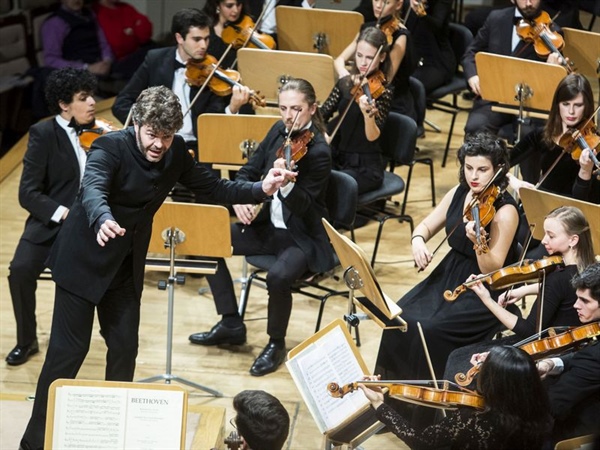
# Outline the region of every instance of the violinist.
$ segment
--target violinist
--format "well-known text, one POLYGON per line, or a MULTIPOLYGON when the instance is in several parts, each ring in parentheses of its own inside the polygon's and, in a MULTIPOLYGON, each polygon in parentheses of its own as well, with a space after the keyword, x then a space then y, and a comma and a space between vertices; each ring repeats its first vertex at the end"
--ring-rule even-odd
MULTIPOLYGON (((503 292, 499 297, 497 302, 492 298, 489 290, 479 280, 469 286, 477 295, 481 301, 497 318, 506 328, 514 332, 514 335, 500 339, 503 344, 514 344, 536 333, 538 328, 537 323, 537 314, 539 302, 543 301, 541 329, 559 326, 575 326, 580 323, 573 307, 577 297, 575 291, 569 282, 575 275, 594 262, 590 227, 583 213, 576 207, 561 207, 548 214, 544 222, 544 236, 542 243, 548 255, 561 255, 565 266, 552 271, 546 274, 543 300, 536 299, 526 320, 516 313, 506 309, 507 305, 514 303, 527 295, 537 295, 539 291, 538 277, 532 278, 533 283, 503 292)), ((470 368, 468 363, 473 354, 484 352, 491 347, 498 344, 499 340, 488 340, 459 348, 452 352, 447 361, 444 377, 454 381, 456 373, 465 373, 470 368)), ((510 268, 518 274, 519 267, 510 268)), ((472 280, 477 277, 472 275, 468 280, 472 280)))
MULTIPOLYGON (((359 385, 376 411, 377 418, 391 431, 413 450, 439 448, 462 449, 513 449, 517 448, 542 449, 551 429, 551 419, 548 413, 548 400, 531 357, 521 350, 510 346, 497 346, 492 348, 482 368, 478 381, 477 391, 484 399, 485 408, 482 412, 467 406, 448 412, 448 416, 435 425, 419 428, 412 426, 407 418, 384 402, 384 396, 380 389, 375 389, 363 384, 359 385)), ((368 377, 373 380, 379 377, 368 377)))
MULTIPOLYGON (((199 88, 195 85, 191 86, 186 77, 186 65, 189 61, 200 62, 206 57, 210 38, 210 19, 198 9, 188 8, 179 11, 173 16, 171 30, 177 42, 175 47, 162 48, 149 51, 143 63, 116 98, 111 112, 124 124, 132 106, 141 92, 151 86, 164 86, 172 90, 179 98, 183 114, 187 111, 199 88)), ((197 117, 203 113, 226 113, 237 114, 242 106, 248 102, 250 97, 249 88, 242 86, 235 86, 232 90, 232 96, 227 106, 225 99, 205 89, 192 107, 190 113, 185 114, 182 128, 178 132, 184 139, 188 148, 194 151, 201 158, 197 151, 197 117)))
POLYGON ((79 142, 79 132, 83 126, 95 121, 95 102, 93 95, 97 85, 96 77, 88 71, 82 69, 64 68, 53 72, 48 78, 45 88, 45 96, 48 107, 56 116, 51 120, 38 122, 30 128, 28 145, 23 161, 23 168, 19 188, 19 204, 30 213, 9 268, 8 280, 16 322, 17 344, 6 357, 7 365, 21 365, 39 351, 36 329, 36 292, 37 278, 44 269, 51 246, 78 193, 86 162, 86 154, 79 142))
MULTIPOLYGON (((600 346, 595 340, 576 352, 557 358, 542 360, 538 362, 538 369, 541 375, 548 378, 548 391, 550 402, 550 411, 555 420, 553 434, 554 441, 562 440, 588 434, 597 433, 600 428, 600 374, 600 346)), ((574 305, 576 311, 582 324, 598 323, 600 319, 600 263, 596 262, 574 277, 571 283, 577 294, 577 300, 574 305)))
POLYGON ((555 64, 559 64, 560 54, 551 53, 547 58, 538 57, 533 46, 520 40, 516 32, 516 22, 521 18, 533 21, 541 12, 540 0, 511 0, 515 6, 492 11, 487 18, 484 24, 462 57, 462 65, 470 88, 476 97, 473 104, 473 109, 469 114, 465 128, 465 133, 470 134, 482 130, 486 130, 496 134, 503 125, 515 123, 515 115, 492 112, 492 102, 484 101, 481 97, 479 78, 475 61, 475 55, 481 51, 506 56, 510 56, 537 61, 544 61, 555 64))
POLYGON ((329 124, 329 131, 342 120, 339 126, 339 133, 332 143, 334 168, 346 172, 357 180, 359 193, 363 193, 377 188, 382 184, 385 167, 383 162, 381 149, 378 142, 390 108, 392 94, 384 75, 389 65, 386 37, 382 31, 374 27, 363 29, 358 39, 354 59, 356 63, 353 73, 339 80, 321 107, 321 112, 325 120, 329 121, 336 110, 341 114, 329 124), (368 94, 362 91, 361 81, 367 84, 368 94), (346 116, 340 119, 348 106, 349 109, 346 116), (375 86, 371 93, 370 85, 375 86), (376 84, 368 83, 372 79, 376 84))
MULTIPOLYGON (((212 23, 208 53, 218 59, 220 59, 228 46, 221 37, 224 28, 230 23, 236 23, 248 14, 248 7, 246 1, 238 0, 207 0, 207 1, 202 11, 212 20, 212 23)), ((234 68, 233 65, 237 57, 237 49, 231 48, 220 66, 226 68, 234 68)))
MULTIPOLYGON (((403 5, 403 0, 372 0, 373 13, 378 20, 364 23, 359 34, 367 28, 376 26, 385 32, 388 42, 390 63, 384 73, 390 85, 394 87, 393 92, 393 99, 391 110, 410 117, 417 122, 417 115, 413 98, 409 88, 409 78, 414 69, 414 65, 411 36, 409 32, 400 20, 399 15, 403 5)), ((345 65, 355 57, 358 39, 358 34, 356 39, 352 41, 334 61, 334 66, 340 80, 351 73, 345 65)))
POLYGON ((468 292, 452 303, 446 302, 443 296, 444 290, 464 282, 471 273, 486 273, 498 269, 516 261, 518 257, 516 234, 518 222, 518 214, 515 200, 503 190, 507 183, 504 175, 508 167, 508 156, 505 143, 486 133, 479 133, 466 139, 457 154, 460 162, 459 185, 451 189, 436 207, 414 230, 411 240, 413 256, 417 267, 424 269, 432 262, 433 256, 427 244, 434 236, 445 228, 450 251, 428 276, 399 300, 398 305, 403 309, 402 318, 408 322, 408 331, 387 330, 383 332, 375 371, 387 379, 431 379, 417 325, 420 321, 430 351, 434 372, 440 376, 443 372, 448 355, 456 348, 483 340, 498 329, 498 321, 476 297, 475 293, 468 292), (489 252, 478 254, 473 247, 478 242, 475 221, 466 221, 465 210, 484 189, 489 182, 497 185, 501 191, 493 203, 495 212, 489 224, 480 228, 480 235, 487 234, 489 252))
MULTIPOLYGON (((273 197, 272 201, 265 204, 258 213, 252 204, 235 204, 233 208, 239 221, 231 226, 233 255, 274 255, 277 260, 267 274, 268 306, 267 332, 269 340, 249 370, 252 376, 262 376, 275 371, 283 362, 286 355, 285 338, 292 308, 292 284, 308 271, 316 273, 331 270, 334 266, 333 252, 320 218, 328 217, 325 200, 328 179, 331 171, 331 153, 324 136, 324 125, 316 103, 316 94, 311 84, 304 79, 292 79, 279 90, 279 108, 281 119, 271 129, 246 164, 237 173, 236 180, 257 181, 274 166, 282 167, 288 163, 278 155, 289 137, 293 154, 304 154, 300 160, 291 159, 290 164, 297 169, 296 183, 285 183, 273 197)), ((207 277, 221 320, 209 331, 192 334, 188 339, 194 344, 209 346, 224 344, 243 345, 246 341, 246 328, 238 311, 237 299, 230 273, 224 259, 219 259, 217 273, 207 277)))
POLYGON ((579 198, 586 201, 595 200, 600 203, 600 184, 592 180, 593 163, 587 150, 582 152, 577 161, 559 145, 561 138, 569 136, 573 130, 578 130, 594 113, 594 98, 590 82, 581 74, 574 73, 568 75, 559 83, 554 94, 548 120, 542 129, 535 130, 526 135, 510 152, 510 166, 526 162, 535 162, 539 164, 533 178, 527 181, 518 179, 509 173, 510 186, 517 191, 522 187, 534 188, 533 183, 538 183, 547 172, 547 175, 538 188, 564 196, 579 198), (558 157, 558 162, 554 168, 550 169, 558 157), (584 191, 579 193, 578 188, 584 191))

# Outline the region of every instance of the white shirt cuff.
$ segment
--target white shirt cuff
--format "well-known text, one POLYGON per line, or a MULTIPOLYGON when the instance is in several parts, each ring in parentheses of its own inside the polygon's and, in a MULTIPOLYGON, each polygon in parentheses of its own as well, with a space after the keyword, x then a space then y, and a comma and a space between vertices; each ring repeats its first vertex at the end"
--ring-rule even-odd
POLYGON ((310 4, 307 0, 303 0, 301 6, 304 8, 314 8, 314 6, 310 4))
POLYGON ((227 105, 225 109, 225 114, 228 115, 235 115, 238 113, 233 113, 230 109, 229 105, 227 105))
POLYGON ((294 186, 294 183, 291 182, 286 185, 287 186, 280 187, 279 191, 281 196, 285 198, 290 193, 294 186))
POLYGON ((56 210, 54 214, 52 215, 51 220, 52 221, 56 223, 61 223, 62 215, 63 217, 64 212, 68 210, 66 207, 61 205, 56 210))
POLYGON ((562 359, 554 357, 549 359, 554 363, 554 367, 548 372, 548 375, 558 375, 562 373, 564 369, 564 363, 562 359))

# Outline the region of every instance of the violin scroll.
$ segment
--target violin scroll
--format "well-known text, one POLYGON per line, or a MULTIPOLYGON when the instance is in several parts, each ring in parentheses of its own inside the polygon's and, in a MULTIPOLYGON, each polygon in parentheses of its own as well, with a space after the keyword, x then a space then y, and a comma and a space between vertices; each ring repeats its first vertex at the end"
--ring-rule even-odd
POLYGON ((345 395, 355 391, 358 389, 358 382, 351 383, 341 386, 338 383, 332 382, 327 385, 328 392, 331 396, 335 398, 343 398, 345 395))
POLYGON ((446 301, 451 302, 455 301, 462 293, 466 292, 467 288, 468 287, 464 284, 463 284, 459 286, 453 291, 449 290, 446 290, 443 294, 444 297, 446 301))

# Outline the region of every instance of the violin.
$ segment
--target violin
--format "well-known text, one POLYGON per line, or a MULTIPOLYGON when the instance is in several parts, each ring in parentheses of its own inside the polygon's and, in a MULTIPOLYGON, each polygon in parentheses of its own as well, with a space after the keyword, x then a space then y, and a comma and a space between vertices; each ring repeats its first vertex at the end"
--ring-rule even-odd
MULTIPOLYGON (((517 346, 526 352, 535 360, 543 359, 549 356, 559 354, 571 348, 585 343, 590 340, 595 340, 600 334, 600 322, 594 322, 594 323, 572 328, 563 333, 542 338, 517 346)), ((469 385, 480 370, 480 363, 470 368, 466 374, 460 373, 455 375, 456 382, 461 386, 465 386, 469 385)))
POLYGON ((543 271, 547 273, 552 271, 559 267, 565 266, 562 256, 557 255, 548 257, 517 266, 513 265, 502 268, 484 275, 481 275, 458 286, 454 291, 446 290, 443 295, 446 301, 450 302, 455 301, 458 296, 466 291, 468 287, 479 281, 485 282, 494 290, 504 289, 517 284, 533 280, 543 271))
POLYGON ((358 105, 360 102, 360 96, 358 94, 360 89, 366 95, 370 104, 373 104, 373 100, 378 98, 386 91, 386 78, 384 73, 380 70, 379 70, 367 76, 362 85, 357 84, 351 88, 350 93, 358 105))
MULTIPOLYGON (((233 86, 244 86, 239 82, 241 78, 239 72, 232 70, 224 70, 217 67, 217 59, 210 55, 206 55, 204 59, 200 61, 193 60, 191 59, 187 61, 185 75, 187 83, 191 86, 202 86, 208 77, 211 77, 208 83, 209 89, 215 94, 219 96, 226 96, 231 95, 233 86)), ((259 92, 250 91, 250 103, 256 106, 267 106, 264 97, 258 96, 259 92)))
POLYGON ((355 391, 359 389, 358 385, 363 384, 367 386, 387 387, 390 396, 399 400, 430 407, 446 409, 456 408, 460 406, 466 406, 480 409, 484 409, 484 399, 477 393, 467 390, 455 391, 449 389, 450 383, 444 380, 445 389, 441 389, 430 387, 425 387, 389 380, 369 381, 368 380, 350 383, 341 387, 334 382, 328 384, 327 388, 330 395, 335 398, 342 398, 347 394, 355 391))
POLYGON ((251 17, 245 14, 238 22, 229 22, 225 24, 222 33, 221 38, 227 45, 231 44, 236 49, 242 48, 246 46, 250 48, 255 48, 267 50, 272 50, 276 48, 276 43, 272 36, 255 31, 255 24, 251 17))
POLYGON ((392 44, 394 40, 393 35, 400 29, 401 25, 401 21, 397 17, 393 16, 383 24, 378 24, 378 26, 382 32, 386 35, 388 45, 392 44))
POLYGON ((315 134, 308 129, 297 131, 289 133, 283 145, 277 150, 276 154, 278 158, 285 158, 287 170, 291 169, 292 160, 295 164, 307 153, 309 144, 313 138, 315 134))
POLYGON ((551 53, 557 53, 561 55, 563 61, 562 65, 571 73, 571 68, 566 59, 562 54, 561 51, 565 44, 563 37, 558 33, 554 32, 550 28, 552 20, 547 12, 543 11, 534 19, 529 20, 521 18, 516 25, 516 31, 519 37, 526 42, 532 43, 536 54, 541 57, 546 57, 551 53))
POLYGON ((565 152, 570 153, 572 158, 577 161, 580 157, 582 152, 586 150, 589 151, 589 155, 597 169, 596 174, 600 176, 600 163, 597 158, 595 152, 600 145, 600 136, 597 131, 595 125, 592 121, 588 121, 584 125, 577 129, 570 130, 563 134, 560 139, 558 145, 563 148, 565 152))
POLYGON ((117 128, 109 121, 99 118, 95 118, 94 124, 92 128, 85 128, 80 132, 79 137, 79 141, 82 148, 86 152, 90 150, 92 143, 99 137, 110 132, 120 130, 117 128))
POLYGON ((475 226, 477 238, 477 242, 473 247, 479 256, 480 255, 489 251, 486 237, 481 235, 480 227, 486 227, 492 220, 496 212, 494 205, 497 198, 500 194, 500 190, 497 185, 491 184, 489 187, 477 195, 475 204, 464 212, 464 215, 467 221, 475 221, 475 226))

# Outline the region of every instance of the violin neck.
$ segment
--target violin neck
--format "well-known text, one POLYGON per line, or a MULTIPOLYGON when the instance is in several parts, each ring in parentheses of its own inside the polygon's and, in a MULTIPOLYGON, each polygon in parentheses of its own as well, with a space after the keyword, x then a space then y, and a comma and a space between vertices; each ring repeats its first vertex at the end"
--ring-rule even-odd
POLYGON ((220 80, 228 84, 232 87, 237 86, 240 84, 230 78, 225 74, 218 69, 216 69, 214 73, 214 76, 220 80))

